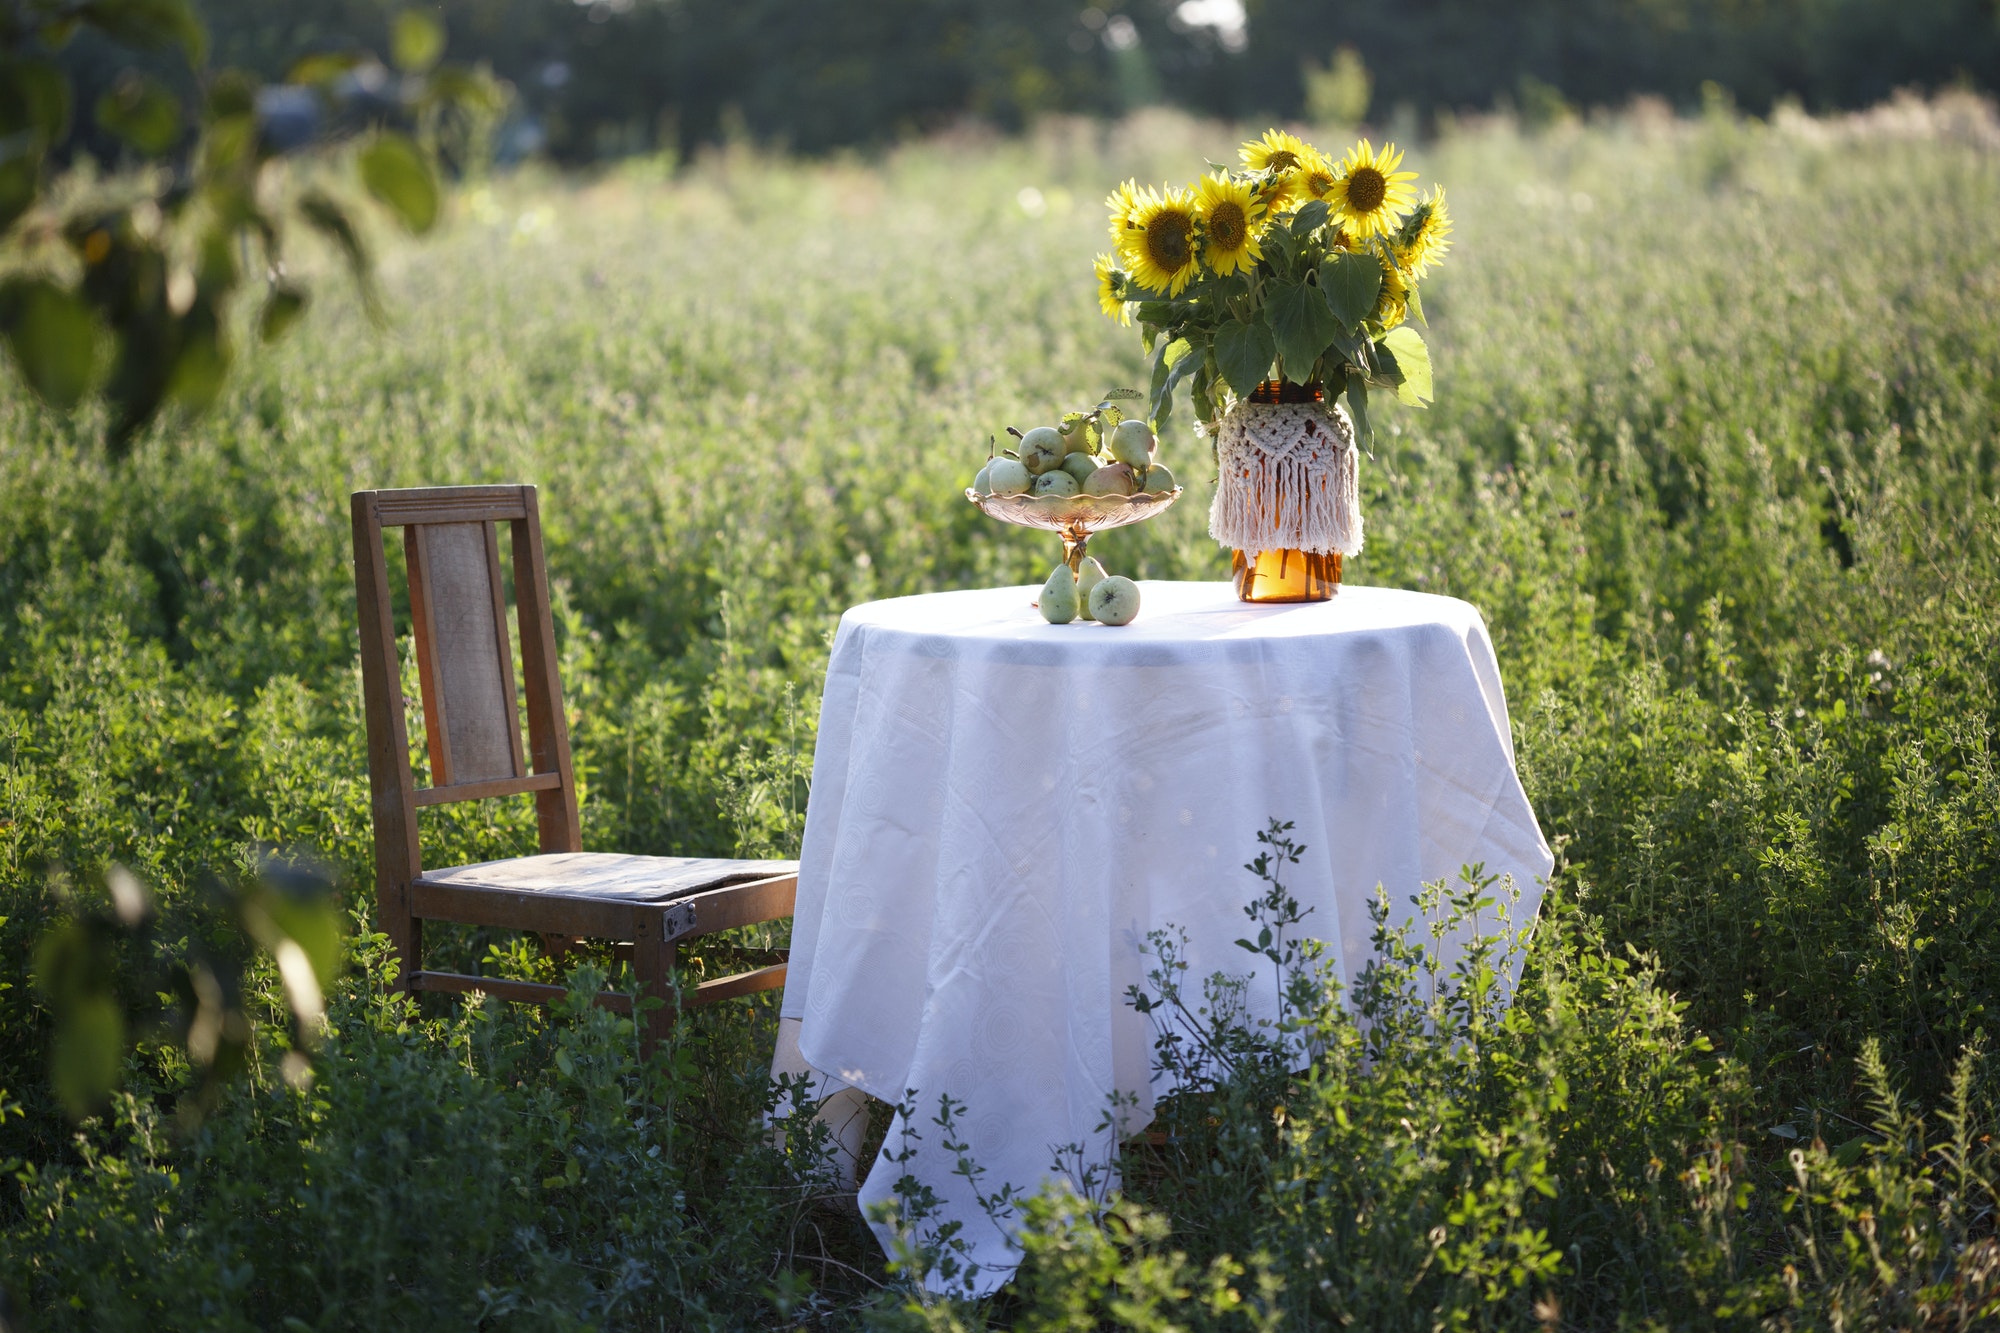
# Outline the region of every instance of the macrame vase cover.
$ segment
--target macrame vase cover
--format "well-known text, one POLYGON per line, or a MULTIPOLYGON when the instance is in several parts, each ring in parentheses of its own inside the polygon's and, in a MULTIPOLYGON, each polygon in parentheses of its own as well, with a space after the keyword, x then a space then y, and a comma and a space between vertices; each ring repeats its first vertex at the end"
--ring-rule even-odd
POLYGON ((1343 407, 1320 402, 1274 403, 1239 401, 1221 418, 1218 434, 1219 479, 1210 517, 1210 534, 1222 545, 1241 549, 1253 562, 1258 551, 1294 549, 1315 554, 1357 555, 1363 547, 1363 524, 1358 495, 1358 465, 1351 424, 1343 407))

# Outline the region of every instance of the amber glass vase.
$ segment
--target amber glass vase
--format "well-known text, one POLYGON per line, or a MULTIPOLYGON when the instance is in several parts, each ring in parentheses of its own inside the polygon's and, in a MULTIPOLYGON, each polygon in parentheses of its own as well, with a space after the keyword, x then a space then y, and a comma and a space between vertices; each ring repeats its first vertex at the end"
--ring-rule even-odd
MULTIPOLYGON (((1317 554, 1295 549, 1263 550, 1252 560, 1243 549, 1233 551, 1232 578, 1240 600, 1255 603, 1292 603, 1330 600, 1338 591, 1343 559, 1339 553, 1317 554)), ((1247 399, 1253 404, 1324 402, 1324 392, 1319 384, 1305 386, 1270 380, 1261 382, 1247 399)))

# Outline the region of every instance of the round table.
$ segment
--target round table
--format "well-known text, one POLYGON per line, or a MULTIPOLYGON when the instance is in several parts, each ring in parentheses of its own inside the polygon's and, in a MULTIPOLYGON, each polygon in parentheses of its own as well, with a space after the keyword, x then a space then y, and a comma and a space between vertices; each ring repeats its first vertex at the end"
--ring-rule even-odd
POLYGON ((932 594, 860 605, 843 615, 829 661, 802 853, 791 960, 781 1015, 824 1091, 847 1084, 918 1113, 889 1138, 916 1151, 903 1165, 879 1159, 860 1188, 863 1206, 888 1198, 904 1170, 935 1189, 947 1217, 963 1221, 988 1290, 1015 1265, 1008 1239, 978 1208, 931 1121, 943 1093, 964 1104, 957 1127, 993 1189, 1007 1181, 1029 1191, 1054 1174, 1054 1146, 1080 1143, 1092 1160, 1114 1163, 1116 1135, 1139 1129, 1153 1113, 1150 1021, 1128 1006, 1127 988, 1144 980, 1146 934, 1169 925, 1187 931, 1190 985, 1218 970, 1251 977, 1250 1016, 1274 1011, 1271 971, 1235 945, 1259 883, 1244 869, 1270 819, 1290 820, 1306 854, 1285 879, 1348 979, 1371 954, 1368 908, 1380 884, 1403 912, 1423 881, 1455 880, 1470 862, 1513 879, 1522 896, 1515 922, 1531 920, 1553 862, 1515 772, 1506 705, 1490 641, 1477 609, 1454 598, 1351 585, 1327 603, 1249 606, 1226 583, 1143 582, 1140 617, 1126 628, 1043 622, 1031 586, 932 594), (1139 1099, 1118 1132, 1103 1126, 1113 1092, 1139 1099))

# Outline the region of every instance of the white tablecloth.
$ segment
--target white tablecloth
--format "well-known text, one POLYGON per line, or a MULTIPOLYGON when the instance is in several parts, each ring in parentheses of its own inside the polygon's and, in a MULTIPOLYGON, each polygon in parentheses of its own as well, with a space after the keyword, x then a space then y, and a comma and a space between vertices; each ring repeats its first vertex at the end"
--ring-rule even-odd
POLYGON ((958 1126, 992 1189, 1007 1181, 1030 1191, 1052 1173, 1052 1145, 1083 1143, 1099 1162, 1112 1158, 1113 1135, 1099 1128, 1114 1090, 1139 1095, 1138 1128, 1152 1114, 1151 1027, 1125 1000, 1146 969, 1138 947, 1150 930, 1174 924, 1189 932, 1190 986, 1216 970, 1262 977, 1249 1010, 1271 1010, 1270 969, 1236 946, 1257 881, 1243 869, 1271 817, 1293 821, 1307 854, 1285 879, 1350 979, 1370 956, 1368 905, 1380 883, 1400 908, 1424 880, 1454 880, 1467 862, 1513 877, 1523 894, 1518 923, 1536 910, 1552 860, 1515 773, 1506 706, 1490 642, 1477 609, 1455 598, 1351 586, 1327 603, 1255 607, 1238 602, 1230 585, 1144 582, 1140 615, 1131 626, 1047 625, 1031 607, 1035 587, 943 593, 863 604, 842 617, 828 670, 802 857, 784 1017, 802 1020, 799 1049, 813 1069, 893 1103, 915 1095, 918 1153, 906 1166, 879 1159, 860 1188, 863 1206, 888 1198, 904 1169, 932 1187, 966 1228, 991 1288, 1014 1266, 1005 1238, 975 1205, 930 1122, 944 1093, 965 1104, 958 1126))

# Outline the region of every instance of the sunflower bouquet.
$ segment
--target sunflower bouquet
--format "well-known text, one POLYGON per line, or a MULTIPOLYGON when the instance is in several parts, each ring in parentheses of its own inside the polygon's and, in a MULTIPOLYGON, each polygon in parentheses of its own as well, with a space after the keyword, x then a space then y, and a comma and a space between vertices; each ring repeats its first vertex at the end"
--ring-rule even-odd
POLYGON ((1185 187, 1120 186, 1106 199, 1115 249, 1096 261, 1100 305, 1110 318, 1140 325, 1151 361, 1151 418, 1160 427, 1171 413, 1174 391, 1187 380, 1198 419, 1206 424, 1268 379, 1321 388, 1328 407, 1344 392, 1358 443, 1369 445, 1368 393, 1371 388, 1393 390, 1401 401, 1419 406, 1431 399, 1431 365, 1425 342, 1408 320, 1423 321, 1417 285, 1448 251, 1451 224, 1441 186, 1418 199, 1395 145, 1376 149, 1364 139, 1337 161, 1291 134, 1274 129, 1241 147, 1241 170, 1218 169, 1185 187))

